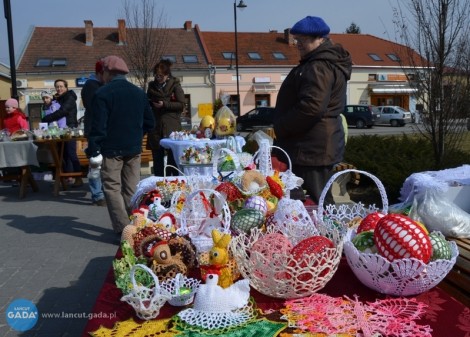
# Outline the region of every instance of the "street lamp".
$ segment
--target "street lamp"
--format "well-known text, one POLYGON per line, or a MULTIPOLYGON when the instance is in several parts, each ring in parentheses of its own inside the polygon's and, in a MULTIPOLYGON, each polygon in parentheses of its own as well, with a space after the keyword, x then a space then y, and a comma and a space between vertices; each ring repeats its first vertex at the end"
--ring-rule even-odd
POLYGON ((237 98, 238 110, 237 115, 240 116, 241 108, 240 98, 239 81, 239 71, 238 44, 237 23, 237 8, 243 9, 247 7, 247 5, 242 1, 244 0, 240 0, 238 5, 236 5, 236 0, 234 0, 233 6, 234 10, 234 14, 235 36, 235 50, 236 72, 236 76, 237 94, 237 98))

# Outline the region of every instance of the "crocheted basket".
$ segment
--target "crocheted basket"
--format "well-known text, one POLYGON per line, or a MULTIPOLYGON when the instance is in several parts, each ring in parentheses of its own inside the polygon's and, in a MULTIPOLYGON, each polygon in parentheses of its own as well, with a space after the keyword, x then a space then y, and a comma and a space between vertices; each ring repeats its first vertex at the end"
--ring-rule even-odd
POLYGON ((121 298, 121 301, 126 302, 133 307, 137 315, 140 319, 147 320, 153 319, 157 317, 166 301, 172 298, 171 294, 165 289, 160 286, 157 276, 153 273, 151 269, 144 265, 140 264, 135 264, 130 271, 130 276, 132 284, 132 288, 129 293, 121 298), (155 286, 152 288, 137 284, 135 277, 135 272, 138 268, 142 269, 150 274, 154 281, 155 286))
POLYGON ((222 147, 215 150, 213 155, 212 168, 212 177, 219 178, 223 179, 230 176, 236 172, 240 172, 242 170, 239 159, 238 155, 230 149, 222 147), (233 167, 229 169, 224 170, 220 171, 219 166, 221 160, 228 157, 228 156, 232 159, 233 163, 233 167))
MULTIPOLYGON (((251 286, 261 293, 276 298, 298 298, 308 296, 323 288, 336 271, 341 258, 343 243, 343 238, 332 223, 323 223, 314 229, 306 227, 293 228, 286 230, 290 233, 296 233, 297 237, 289 237, 290 244, 283 245, 287 249, 271 249, 269 254, 264 248, 258 249, 253 247, 278 245, 281 241, 276 239, 275 235, 286 236, 273 226, 269 226, 265 232, 257 228, 252 229, 249 234, 243 233, 231 239, 230 248, 238 266, 239 271, 245 279, 249 279, 251 286), (321 253, 313 254, 304 254, 301 258, 296 259, 289 248, 298 244, 303 239, 312 237, 313 234, 327 237, 334 243, 334 248, 325 248, 321 253), (259 245, 264 240, 274 239, 266 245, 259 245), (299 234, 304 229, 304 235, 299 234)), ((290 225, 296 227, 295 223, 290 225)))
POLYGON ((230 233, 230 228, 231 216, 229 207, 223 196, 217 191, 209 189, 200 189, 193 192, 187 197, 180 215, 180 228, 176 231, 180 235, 188 235, 199 253, 205 252, 210 250, 213 244, 211 233, 212 229, 217 229, 224 233, 230 233))
POLYGON ((449 242, 452 254, 450 260, 439 259, 430 262, 426 264, 420 260, 413 258, 406 258, 390 261, 383 257, 377 254, 365 253, 358 250, 351 241, 355 234, 355 230, 351 230, 346 236, 344 246, 344 251, 349 265, 356 276, 364 285, 381 293, 398 296, 406 296, 419 294, 429 290, 434 287, 443 280, 453 267, 459 254, 456 243, 452 241, 449 242))
POLYGON ((181 274, 177 274, 175 278, 169 279, 162 283, 161 286, 164 289, 172 296, 168 301, 169 304, 175 306, 182 306, 189 305, 193 300, 200 283, 200 280, 189 278, 181 274))

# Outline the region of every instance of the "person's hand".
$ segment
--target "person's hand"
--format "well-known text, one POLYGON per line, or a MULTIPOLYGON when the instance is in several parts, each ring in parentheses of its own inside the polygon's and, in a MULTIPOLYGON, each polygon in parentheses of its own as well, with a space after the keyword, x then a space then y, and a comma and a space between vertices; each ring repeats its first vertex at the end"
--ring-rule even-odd
POLYGON ((101 166, 103 159, 102 155, 100 154, 94 157, 91 157, 89 160, 91 168, 97 168, 101 166))
POLYGON ((152 102, 152 105, 156 108, 163 108, 163 101, 160 101, 156 102, 152 102))

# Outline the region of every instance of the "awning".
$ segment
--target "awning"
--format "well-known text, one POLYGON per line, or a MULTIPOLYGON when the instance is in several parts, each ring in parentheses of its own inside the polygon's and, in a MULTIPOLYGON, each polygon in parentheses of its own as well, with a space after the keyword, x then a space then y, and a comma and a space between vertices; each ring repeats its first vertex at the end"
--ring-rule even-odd
POLYGON ((407 93, 409 94, 418 92, 416 91, 418 90, 407 85, 373 85, 375 86, 370 86, 371 90, 373 93, 382 94, 392 94, 407 93))
POLYGON ((275 85, 274 84, 262 83, 256 83, 254 84, 252 89, 254 93, 263 93, 276 92, 277 90, 275 85))

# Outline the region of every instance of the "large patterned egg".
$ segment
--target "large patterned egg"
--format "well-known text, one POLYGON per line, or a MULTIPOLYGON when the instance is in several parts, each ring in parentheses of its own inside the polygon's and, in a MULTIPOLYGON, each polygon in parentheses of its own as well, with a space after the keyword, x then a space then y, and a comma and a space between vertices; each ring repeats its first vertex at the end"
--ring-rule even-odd
POLYGON ((372 230, 368 231, 364 231, 356 235, 351 241, 358 250, 362 252, 372 253, 376 253, 376 249, 374 239, 374 234, 372 230))
POLYGON ((383 256, 390 261, 397 259, 408 258, 415 258, 427 263, 431 260, 432 248, 429 237, 420 225, 410 218, 404 215, 398 214, 388 214, 379 220, 374 231, 374 239, 379 254, 383 256))
POLYGON ((244 207, 250 209, 254 209, 260 211, 265 215, 266 215, 268 210, 268 206, 265 199, 263 197, 259 196, 252 196, 248 198, 247 198, 245 202, 244 207))
POLYGON ((254 209, 245 208, 236 212, 232 217, 231 222, 231 226, 234 231, 249 233, 251 229, 256 228, 261 228, 265 221, 265 215, 261 211, 254 209))
POLYGON ((452 256, 452 254, 451 249, 449 243, 442 234, 441 232, 433 232, 429 235, 432 246, 432 250, 433 250, 431 259, 432 261, 440 259, 450 260, 452 256))
POLYGON ((253 245, 250 251, 250 260, 254 273, 258 278, 265 279, 273 272, 276 278, 284 278, 285 276, 281 270, 283 265, 286 261, 288 255, 292 248, 292 244, 288 238, 282 234, 278 233, 269 233, 258 239, 253 245), (261 257, 257 254, 253 254, 253 252, 260 253, 261 257), (274 269, 279 269, 278 272, 272 270, 274 269))
POLYGON ((376 226, 378 221, 385 216, 385 214, 378 212, 372 212, 364 217, 361 221, 356 232, 359 233, 366 231, 374 230, 376 226))

